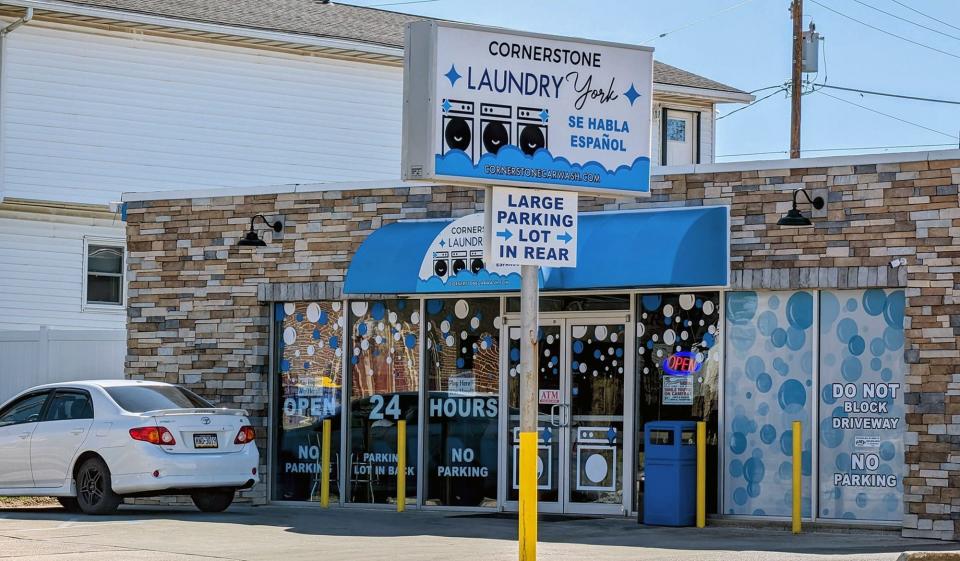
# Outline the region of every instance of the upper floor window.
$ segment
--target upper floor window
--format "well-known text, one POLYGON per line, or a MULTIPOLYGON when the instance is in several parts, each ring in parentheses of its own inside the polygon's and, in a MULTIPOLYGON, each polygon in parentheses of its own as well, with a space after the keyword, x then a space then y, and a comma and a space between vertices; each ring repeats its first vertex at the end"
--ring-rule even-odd
POLYGON ((686 111, 664 108, 661 117, 661 164, 670 166, 700 163, 700 112, 686 111))
POLYGON ((124 269, 125 247, 120 244, 87 240, 85 256, 85 304, 95 306, 122 306, 124 302, 124 269))

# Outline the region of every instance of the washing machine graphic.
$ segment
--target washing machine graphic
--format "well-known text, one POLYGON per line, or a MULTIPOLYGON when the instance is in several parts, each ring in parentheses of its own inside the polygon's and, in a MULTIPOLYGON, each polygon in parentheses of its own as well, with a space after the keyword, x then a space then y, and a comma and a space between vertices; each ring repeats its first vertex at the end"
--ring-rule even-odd
POLYGON ((449 273, 449 253, 445 251, 433 253, 433 273, 442 280, 446 280, 449 273))
POLYGON ((475 157, 474 146, 475 102, 449 99, 445 99, 441 106, 443 110, 442 123, 442 155, 452 150, 462 150, 473 162, 475 157))
POLYGON ((463 270, 468 268, 468 251, 450 251, 451 258, 450 263, 450 275, 455 276, 463 270))
POLYGON ((484 250, 474 250, 470 252, 470 270, 473 274, 477 274, 484 269, 485 265, 483 258, 484 258, 484 250))
POLYGON ((548 149, 548 125, 549 115, 547 110, 542 108, 517 107, 516 133, 517 145, 526 155, 533 155, 538 149, 548 149))
POLYGON ((512 107, 501 105, 482 103, 480 107, 480 157, 484 154, 496 154, 504 146, 511 143, 511 128, 512 107))

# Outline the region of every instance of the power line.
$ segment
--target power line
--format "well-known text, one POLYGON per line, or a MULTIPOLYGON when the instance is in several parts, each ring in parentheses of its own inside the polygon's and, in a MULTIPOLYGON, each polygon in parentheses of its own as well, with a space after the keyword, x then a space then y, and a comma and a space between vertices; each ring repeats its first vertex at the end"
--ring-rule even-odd
POLYGON ((872 29, 910 43, 960 60, 960 55, 953 53, 922 43, 913 40, 893 33, 860 20, 831 8, 816 0, 809 0, 813 3, 829 11, 855 22, 872 29))
POLYGON ((702 22, 713 18, 719 15, 745 5, 753 1, 754 0, 744 0, 736 4, 727 7, 702 18, 690 22, 682 26, 672 30, 659 34, 639 43, 641 44, 646 44, 676 32, 686 29, 702 22))
POLYGON ((960 100, 951 100, 913 96, 883 92, 854 88, 824 84, 812 84, 816 87, 814 91, 819 91, 820 88, 824 88, 847 91, 865 94, 888 97, 912 100, 956 105, 960 105, 960 100))
POLYGON ((916 13, 946 26, 960 31, 960 27, 955 26, 945 21, 929 15, 906 4, 898 0, 890 0, 895 3, 916 13))
POLYGON ((948 133, 909 121, 871 108, 830 94, 820 90, 816 90, 816 92, 831 98, 863 109, 913 126, 945 136, 955 141, 960 140, 956 135, 948 133))
POLYGON ((880 12, 889 16, 933 32, 956 40, 960 40, 960 37, 936 29, 914 21, 900 16, 869 4, 861 0, 855 0, 853 1, 873 10, 880 12))
MULTIPOLYGON (((839 151, 862 150, 874 150, 902 148, 918 148, 941 147, 954 147, 953 143, 946 143, 942 144, 923 144, 901 145, 873 146, 851 147, 839 147, 815 149, 803 149, 802 152, 822 152, 839 151)), ((717 155, 716 157, 720 158, 744 156, 779 154, 789 154, 789 150, 781 150, 779 151, 772 151, 717 155)))
POLYGON ((780 86, 779 89, 740 108, 736 109, 716 118, 717 121, 727 117, 738 112, 749 108, 787 89, 785 86, 780 86))
POLYGON ((762 88, 760 88, 747 92, 750 94, 754 94, 758 92, 776 88, 784 88, 784 84, 778 84, 776 85, 770 86, 762 88))

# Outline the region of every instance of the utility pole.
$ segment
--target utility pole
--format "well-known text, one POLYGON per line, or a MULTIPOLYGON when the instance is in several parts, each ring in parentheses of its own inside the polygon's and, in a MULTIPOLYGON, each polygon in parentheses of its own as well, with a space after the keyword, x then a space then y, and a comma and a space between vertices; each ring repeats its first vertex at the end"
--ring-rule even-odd
POLYGON ((791 139, 790 158, 795 159, 801 157, 801 112, 803 37, 802 25, 803 11, 802 0, 792 0, 791 15, 793 22, 792 67, 791 106, 791 139))
MULTIPOLYGON (((538 385, 539 281, 539 265, 521 265, 521 309, 520 399, 519 534, 519 561, 536 561, 538 494, 538 481, 537 467, 539 431, 538 427, 539 401, 538 385)), ((544 466, 545 471, 551 467, 544 466)))

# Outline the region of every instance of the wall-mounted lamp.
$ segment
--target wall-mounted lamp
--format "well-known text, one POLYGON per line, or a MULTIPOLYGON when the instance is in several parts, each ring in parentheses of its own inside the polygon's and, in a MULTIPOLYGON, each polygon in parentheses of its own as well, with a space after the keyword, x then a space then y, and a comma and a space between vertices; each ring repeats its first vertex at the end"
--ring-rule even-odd
POLYGON ((246 234, 237 244, 239 246, 262 247, 266 246, 266 244, 257 234, 254 227, 256 219, 258 218, 264 223, 271 227, 275 232, 280 233, 283 227, 282 223, 279 220, 271 223, 261 214, 258 214, 251 218, 250 230, 246 234))
POLYGON ((813 207, 813 208, 819 210, 825 207, 825 202, 823 198, 819 196, 811 199, 810 195, 803 189, 798 189, 793 191, 793 201, 792 208, 776 223, 781 226, 799 227, 812 226, 811 220, 803 215, 797 208, 797 197, 798 193, 802 193, 813 207))

